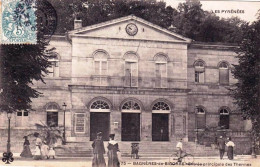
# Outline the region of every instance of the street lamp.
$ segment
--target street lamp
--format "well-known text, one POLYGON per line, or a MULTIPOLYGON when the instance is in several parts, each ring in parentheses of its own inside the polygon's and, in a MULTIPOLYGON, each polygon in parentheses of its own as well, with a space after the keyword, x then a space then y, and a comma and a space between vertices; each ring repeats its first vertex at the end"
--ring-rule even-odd
POLYGON ((5 162, 7 163, 5 164, 10 164, 10 161, 11 163, 14 159, 13 160, 13 155, 11 151, 10 150, 11 145, 10 142, 10 122, 12 114, 13 113, 9 111, 7 112, 8 124, 8 133, 7 148, 7 152, 5 152, 3 153, 3 157, 2 161, 5 162))
POLYGON ((64 101, 64 104, 61 106, 63 106, 64 116, 64 122, 63 120, 64 126, 63 139, 62 144, 65 145, 66 144, 66 140, 65 129, 65 114, 67 105, 66 105, 64 101))

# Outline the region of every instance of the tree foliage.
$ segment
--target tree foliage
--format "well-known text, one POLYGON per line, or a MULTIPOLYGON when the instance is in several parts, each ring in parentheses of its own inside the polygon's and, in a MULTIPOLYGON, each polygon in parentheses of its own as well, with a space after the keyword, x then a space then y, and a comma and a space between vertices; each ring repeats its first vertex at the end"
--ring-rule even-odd
MULTIPOLYGON (((53 49, 47 50, 48 42, 44 36, 43 32, 39 31, 37 33, 37 44, 33 45, 27 44, 13 45, 15 44, 5 45, 1 45, 0 48, 1 57, 0 58, 0 74, 1 78, 0 83, 0 112, 14 112, 18 110, 28 110, 32 109, 31 104, 31 99, 39 97, 41 93, 32 87, 33 85, 33 81, 43 81, 43 76, 48 73, 47 67, 51 64, 48 61, 48 56, 52 53, 53 49)), ((38 31, 40 28, 38 26, 38 31)))
POLYGON ((260 47, 260 20, 258 20, 244 28, 243 39, 239 46, 238 53, 239 65, 234 65, 234 69, 232 72, 234 76, 238 81, 231 90, 231 92, 236 104, 238 105, 243 114, 243 117, 252 121, 252 134, 256 140, 260 138, 260 104, 259 97, 260 79, 259 81, 260 75, 260 63, 259 59, 260 47))
POLYGON ((115 1, 107 0, 73 0, 75 1, 67 0, 50 0, 57 11, 59 21, 56 34, 63 34, 73 29, 73 22, 75 18, 80 18, 83 22, 83 26, 87 26, 106 21, 133 14, 148 21, 175 32, 197 41, 208 42, 220 42, 237 43, 241 41, 241 31, 242 27, 246 22, 235 17, 228 19, 221 19, 214 14, 203 10, 201 3, 197 0, 188 0, 184 3, 180 3, 177 9, 168 6, 163 2, 154 1, 114 0, 115 1))

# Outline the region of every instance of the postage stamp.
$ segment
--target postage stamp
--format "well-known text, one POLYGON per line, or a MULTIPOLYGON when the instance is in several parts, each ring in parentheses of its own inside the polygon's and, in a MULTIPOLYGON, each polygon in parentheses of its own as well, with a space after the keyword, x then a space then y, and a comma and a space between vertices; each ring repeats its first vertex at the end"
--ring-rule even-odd
POLYGON ((3 44, 36 44, 37 40, 37 29, 36 24, 37 26, 35 11, 36 11, 35 4, 35 0, 2 0, 1 5, 1 40, 0 42, 3 44))

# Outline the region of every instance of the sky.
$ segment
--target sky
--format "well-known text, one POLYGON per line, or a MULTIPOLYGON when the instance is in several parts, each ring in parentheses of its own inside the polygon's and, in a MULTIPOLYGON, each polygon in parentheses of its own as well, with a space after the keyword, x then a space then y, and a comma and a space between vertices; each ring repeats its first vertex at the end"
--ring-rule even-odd
MULTIPOLYGON (((241 18, 243 20, 252 22, 256 20, 257 16, 257 12, 260 8, 260 0, 243 1, 227 0, 229 1, 213 0, 201 0, 202 8, 205 10, 211 11, 215 13, 219 16, 222 17, 227 18, 233 16, 237 16, 241 18), (235 11, 239 13, 234 13, 235 11), (233 12, 233 13, 229 13, 232 12, 233 12)), ((182 2, 186 2, 183 0, 163 0, 167 3, 166 4, 171 6, 175 8, 177 8, 178 4, 182 2)))

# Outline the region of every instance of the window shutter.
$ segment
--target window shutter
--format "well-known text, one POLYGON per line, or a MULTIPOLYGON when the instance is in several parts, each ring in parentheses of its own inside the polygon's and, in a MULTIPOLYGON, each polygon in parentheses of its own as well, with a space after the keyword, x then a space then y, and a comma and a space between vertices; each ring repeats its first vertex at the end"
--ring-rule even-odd
POLYGON ((162 88, 166 88, 167 86, 167 65, 165 62, 164 64, 160 64, 161 70, 161 86, 162 88))
POLYGON ((155 87, 158 87, 156 88, 161 87, 161 77, 160 68, 160 64, 156 63, 155 66, 156 67, 155 72, 155 78, 156 76, 155 81, 155 87))
POLYGON ((131 71, 130 62, 125 62, 125 86, 130 86, 130 75, 131 71))
POLYGON ((197 114, 197 128, 200 129, 205 129, 206 125, 206 123, 205 114, 197 114))
POLYGON ((107 61, 102 61, 101 68, 101 75, 107 75, 107 61))
POLYGON ((199 83, 204 83, 205 82, 204 79, 205 73, 204 72, 200 72, 199 75, 199 83))
POLYGON ((131 63, 131 81, 132 79, 131 83, 132 81, 131 86, 136 87, 138 86, 138 63, 131 63))
POLYGON ((227 69, 219 69, 219 83, 222 84, 228 84, 229 82, 229 70, 227 69))

